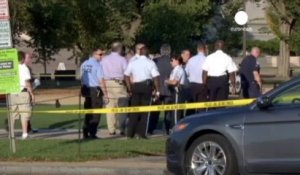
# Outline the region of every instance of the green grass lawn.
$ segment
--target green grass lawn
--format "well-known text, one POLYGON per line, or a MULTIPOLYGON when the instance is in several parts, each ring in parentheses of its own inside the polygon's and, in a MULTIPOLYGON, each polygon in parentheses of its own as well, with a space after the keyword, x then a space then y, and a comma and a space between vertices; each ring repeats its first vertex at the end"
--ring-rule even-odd
POLYGON ((22 141, 23 140, 17 140, 17 153, 15 154, 11 153, 9 146, 9 141, 6 139, 0 139, 0 161, 74 161, 101 160, 119 158, 142 156, 159 156, 164 155, 165 151, 165 146, 166 138, 153 138, 148 140, 138 140, 134 139, 126 140, 108 140, 102 139, 98 140, 84 141, 81 144, 81 151, 79 156, 78 151, 78 140, 69 141, 71 140, 34 140, 34 139, 22 141))
MULTIPOLYGON (((56 128, 69 129, 78 129, 78 120, 79 122, 78 114, 49 114, 33 113, 31 120, 32 127, 36 129, 38 128, 41 129, 52 129, 56 128)), ((36 105, 33 110, 41 111, 42 110, 63 110, 74 109, 78 109, 78 105, 63 105, 59 108, 55 108, 55 106, 53 105, 36 105)), ((0 115, 0 129, 5 129, 4 122, 7 117, 7 113, 5 112, 1 112, 0 115)), ((103 114, 101 120, 99 127, 102 128, 107 128, 106 118, 103 114)), ((161 116, 158 126, 160 129, 163 121, 163 116, 161 116)), ((16 128, 20 128, 20 123, 18 120, 16 123, 16 128)), ((7 109, 3 106, 0 110, 5 110, 7 109)), ((84 115, 82 115, 81 118, 84 119, 84 115)))
MULTIPOLYGON (((31 121, 33 128, 58 128, 73 129, 78 128, 78 115, 76 114, 69 114, 65 115, 61 114, 45 114, 47 113, 41 114, 33 113, 31 120, 31 121)), ((33 110, 61 110, 74 109, 78 109, 78 106, 72 105, 64 105, 60 108, 55 108, 55 106, 53 105, 36 105, 33 110)), ((7 113, 0 113, 0 128, 4 128, 4 121, 7 117, 7 113)), ((101 121, 101 125, 103 128, 103 124, 106 124, 106 120, 104 116, 101 121)), ((16 128, 20 128, 20 123, 18 120, 16 123, 16 128)), ((1 108, 1 110, 6 110, 6 108, 1 108)), ((84 116, 81 117, 84 118, 84 116)))

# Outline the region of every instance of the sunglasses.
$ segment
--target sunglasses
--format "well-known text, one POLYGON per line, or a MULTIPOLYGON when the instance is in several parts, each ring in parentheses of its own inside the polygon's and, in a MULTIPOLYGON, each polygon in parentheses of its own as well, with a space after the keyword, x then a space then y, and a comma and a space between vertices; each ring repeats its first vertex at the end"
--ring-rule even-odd
POLYGON ((102 53, 100 53, 98 54, 95 55, 103 56, 105 54, 102 53))

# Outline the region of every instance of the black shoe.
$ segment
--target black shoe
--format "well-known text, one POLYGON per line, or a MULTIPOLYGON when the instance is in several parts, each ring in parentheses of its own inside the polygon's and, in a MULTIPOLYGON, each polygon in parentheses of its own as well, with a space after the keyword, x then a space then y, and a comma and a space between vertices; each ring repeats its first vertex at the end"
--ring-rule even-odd
POLYGON ((149 139, 145 136, 138 136, 137 139, 142 140, 142 139, 145 140, 149 139))
POLYGON ((148 131, 149 136, 150 135, 153 135, 153 131, 148 131))
POLYGON ((125 132, 121 131, 120 134, 121 136, 125 136, 125 132))
POLYGON ((100 138, 94 135, 89 137, 91 138, 89 139, 98 139, 100 138))
POLYGON ((109 135, 116 135, 116 132, 112 132, 114 133, 109 133, 109 135))
POLYGON ((170 135, 170 130, 168 128, 166 131, 166 135, 170 135))
POLYGON ((83 128, 83 137, 84 139, 88 139, 89 137, 89 133, 87 129, 85 128, 83 128))

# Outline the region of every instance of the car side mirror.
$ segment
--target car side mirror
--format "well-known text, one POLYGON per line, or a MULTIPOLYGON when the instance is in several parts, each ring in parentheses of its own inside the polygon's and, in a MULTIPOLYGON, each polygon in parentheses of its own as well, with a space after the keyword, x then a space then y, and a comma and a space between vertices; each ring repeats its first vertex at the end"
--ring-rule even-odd
POLYGON ((266 109, 272 105, 272 103, 269 97, 264 96, 260 96, 262 97, 257 98, 257 107, 260 109, 266 109))

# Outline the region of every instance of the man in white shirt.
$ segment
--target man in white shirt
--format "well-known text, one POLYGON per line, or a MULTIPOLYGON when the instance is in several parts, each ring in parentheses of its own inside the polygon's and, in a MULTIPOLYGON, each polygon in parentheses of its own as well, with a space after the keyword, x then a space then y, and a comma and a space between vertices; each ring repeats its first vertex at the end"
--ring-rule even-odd
POLYGON ((207 89, 203 82, 202 77, 202 71, 203 73, 202 67, 204 63, 206 58, 205 53, 205 45, 202 43, 198 43, 197 46, 197 50, 198 54, 189 59, 185 67, 185 71, 186 71, 189 82, 190 87, 191 91, 192 99, 193 97, 193 102, 202 102, 207 100, 207 89))
POLYGON ((139 58, 137 57, 139 57, 141 53, 141 49, 145 47, 145 44, 141 43, 137 43, 139 44, 136 44, 135 49, 135 54, 131 59, 130 57, 129 62, 133 61, 137 59, 139 58))
POLYGON ((235 64, 230 56, 223 52, 224 46, 224 42, 222 41, 217 41, 215 45, 216 52, 212 53, 213 54, 208 55, 203 65, 203 81, 207 86, 209 93, 209 97, 210 101, 223 100, 227 100, 228 98, 229 93, 228 74, 232 84, 233 90, 235 90, 235 73, 237 70, 237 68, 235 64))
POLYGON ((30 83, 31 77, 30 71, 29 69, 25 63, 26 54, 24 52, 20 51, 18 52, 19 66, 20 90, 20 93, 10 95, 10 110, 12 111, 11 116, 15 119, 16 119, 20 118, 21 122, 22 130, 22 139, 26 139, 28 136, 28 124, 31 117, 32 107, 32 102, 33 104, 35 98, 34 96, 31 81, 30 83))
MULTIPOLYGON (((153 85, 154 85, 156 96, 159 96, 159 73, 157 67, 154 62, 145 56, 147 51, 145 47, 141 47, 140 50, 140 56, 135 59, 135 60, 130 62, 125 72, 125 77, 126 83, 129 93, 131 96, 131 106, 148 106, 151 102, 151 98, 153 90, 153 85), (130 79, 132 76, 132 84, 130 79)), ((136 132, 140 138, 146 138, 147 117, 147 113, 133 113, 129 115, 127 137, 132 138, 134 137, 136 132)))

